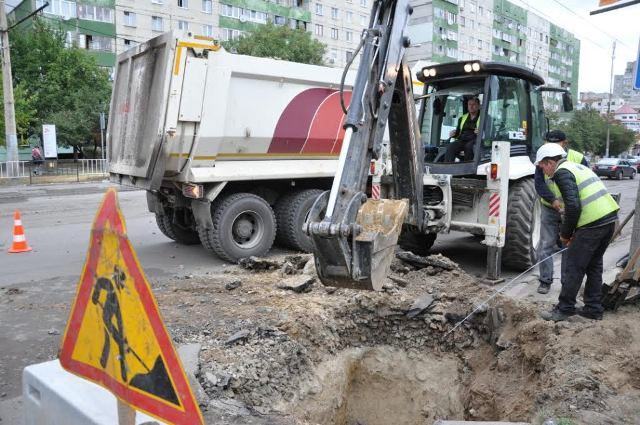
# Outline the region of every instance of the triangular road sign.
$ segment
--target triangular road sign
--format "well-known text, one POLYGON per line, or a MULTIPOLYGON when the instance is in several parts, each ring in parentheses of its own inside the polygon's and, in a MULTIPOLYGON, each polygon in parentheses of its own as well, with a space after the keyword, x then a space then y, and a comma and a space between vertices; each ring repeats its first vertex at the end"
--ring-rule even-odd
POLYGON ((168 333, 165 328, 149 284, 138 261, 134 250, 126 235, 125 223, 118 205, 115 189, 110 189, 105 195, 93 226, 88 254, 64 336, 59 358, 63 367, 70 372, 90 380, 108 389, 124 402, 161 420, 174 424, 204 424, 202 417, 168 333))

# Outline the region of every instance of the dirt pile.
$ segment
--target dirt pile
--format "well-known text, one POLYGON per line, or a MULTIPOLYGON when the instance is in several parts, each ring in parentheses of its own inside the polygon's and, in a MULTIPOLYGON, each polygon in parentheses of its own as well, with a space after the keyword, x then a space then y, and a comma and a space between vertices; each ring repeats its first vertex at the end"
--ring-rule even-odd
POLYGON ((498 296, 486 305, 480 304, 496 290, 484 287, 442 256, 396 260, 382 292, 375 293, 323 287, 315 278, 309 255, 286 258, 254 259, 240 266, 230 266, 224 274, 179 279, 157 289, 158 302, 176 343, 201 343, 199 381, 204 390, 199 399, 209 423, 217 423, 430 424, 436 419, 539 421, 554 417, 574 418, 576 424, 635 424, 640 416, 640 368, 635 360, 640 352, 640 331, 637 307, 628 307, 600 322, 577 319, 556 325, 540 321, 533 307, 498 296), (454 331, 449 331, 473 310, 478 311, 454 331), (305 290, 295 290, 302 281, 305 290))

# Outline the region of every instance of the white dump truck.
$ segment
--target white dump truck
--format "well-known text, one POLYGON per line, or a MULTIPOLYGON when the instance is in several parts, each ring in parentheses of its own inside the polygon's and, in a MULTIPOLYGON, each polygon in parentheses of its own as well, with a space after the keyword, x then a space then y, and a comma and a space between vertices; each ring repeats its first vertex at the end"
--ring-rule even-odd
MULTIPOLYGON (((301 230, 310 207, 321 192, 330 188, 343 138, 341 96, 339 86, 344 70, 227 53, 216 41, 169 32, 118 55, 107 137, 111 181, 147 190, 148 209, 155 214, 158 226, 165 235, 179 243, 190 244, 200 243, 223 259, 231 261, 252 255, 262 255, 272 247, 274 240, 287 247, 299 250, 311 250, 310 239, 301 230)), ((344 91, 343 100, 348 106, 351 91, 344 91)), ((348 73, 345 86, 349 89, 354 77, 348 73)))

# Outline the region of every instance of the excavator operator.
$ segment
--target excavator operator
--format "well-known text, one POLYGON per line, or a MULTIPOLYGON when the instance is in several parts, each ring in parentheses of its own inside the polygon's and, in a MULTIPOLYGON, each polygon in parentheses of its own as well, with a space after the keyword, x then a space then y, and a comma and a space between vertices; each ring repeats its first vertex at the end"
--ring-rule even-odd
POLYGON ((464 160, 469 161, 473 160, 474 154, 474 147, 480 125, 479 114, 480 116, 480 100, 476 97, 472 97, 467 102, 467 106, 468 112, 462 115, 458 122, 456 130, 451 130, 450 137, 455 137, 457 140, 448 145, 445 155, 445 162, 454 162, 457 156, 460 152, 464 152, 464 160))

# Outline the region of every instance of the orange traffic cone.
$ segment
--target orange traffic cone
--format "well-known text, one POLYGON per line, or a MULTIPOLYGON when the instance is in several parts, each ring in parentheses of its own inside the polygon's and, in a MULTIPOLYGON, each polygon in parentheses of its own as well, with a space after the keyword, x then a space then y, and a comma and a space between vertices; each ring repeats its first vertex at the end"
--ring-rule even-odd
POLYGON ((21 219, 21 215, 19 211, 15 211, 14 218, 14 223, 13 242, 11 247, 8 252, 11 253, 18 253, 31 251, 32 249, 27 243, 21 219))

